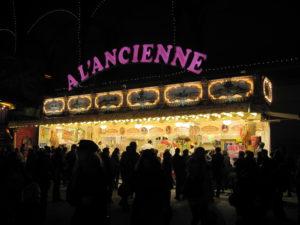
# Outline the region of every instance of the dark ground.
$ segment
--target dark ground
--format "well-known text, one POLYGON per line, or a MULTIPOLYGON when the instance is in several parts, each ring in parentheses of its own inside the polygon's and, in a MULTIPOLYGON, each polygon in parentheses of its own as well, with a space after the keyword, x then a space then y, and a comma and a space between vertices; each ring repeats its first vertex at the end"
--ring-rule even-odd
MULTIPOLYGON (((47 219, 44 225, 68 225, 72 215, 74 208, 64 201, 56 202, 51 202, 51 193, 49 199, 47 215, 47 219)), ((220 199, 216 199, 212 206, 217 215, 219 215, 221 221, 224 220, 226 225, 234 225, 236 218, 235 209, 229 205, 228 200, 228 193, 221 195, 220 199)), ((170 225, 189 225, 191 215, 186 201, 176 201, 173 196, 174 192, 172 194, 172 199, 173 217, 170 225)), ((129 224, 130 213, 124 213, 118 205, 119 197, 114 193, 113 201, 110 212, 111 216, 111 225, 125 225, 129 224)), ((297 214, 297 202, 295 194, 293 194, 293 197, 284 197, 285 205, 285 210, 290 221, 288 224, 296 224, 297 214)), ((270 224, 274 225, 279 224, 276 220, 271 211, 268 215, 268 221, 266 225, 270 224)), ((66 187, 61 188, 62 195, 64 198, 66 187)))

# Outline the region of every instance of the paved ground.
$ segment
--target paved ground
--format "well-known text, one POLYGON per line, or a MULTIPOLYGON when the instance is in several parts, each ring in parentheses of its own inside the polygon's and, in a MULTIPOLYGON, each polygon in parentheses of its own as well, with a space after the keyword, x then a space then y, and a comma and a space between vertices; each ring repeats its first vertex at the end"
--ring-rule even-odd
MULTIPOLYGON (((58 202, 52 202, 49 198, 49 202, 47 214, 47 219, 44 225, 68 225, 73 212, 74 208, 64 201, 58 202)), ((221 198, 216 200, 213 206, 221 218, 222 217, 226 225, 234 225, 236 218, 235 213, 235 209, 229 205, 227 200, 228 196, 226 194, 221 196, 221 198)), ((172 201, 173 215, 171 225, 188 225, 191 217, 188 206, 186 201, 172 201)), ((122 212, 122 211, 118 205, 119 200, 118 196, 114 195, 113 202, 111 206, 111 219, 112 225, 125 225, 129 224, 129 220, 130 214, 122 212)), ((296 224, 297 212, 296 200, 295 196, 290 198, 285 198, 285 209, 288 216, 291 222, 287 224, 296 224)), ((279 224, 270 212, 268 216, 268 221, 265 225, 273 225, 279 224)), ((66 189, 62 188, 63 197, 66 189)))

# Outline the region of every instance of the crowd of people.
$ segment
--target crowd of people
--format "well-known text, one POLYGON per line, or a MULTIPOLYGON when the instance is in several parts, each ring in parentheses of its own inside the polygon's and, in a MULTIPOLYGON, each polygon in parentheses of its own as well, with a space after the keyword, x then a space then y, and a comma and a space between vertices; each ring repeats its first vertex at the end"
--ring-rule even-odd
POLYGON ((152 148, 139 151, 136 143, 132 142, 127 146, 125 151, 115 148, 111 153, 108 147, 101 149, 91 140, 81 140, 78 145, 72 145, 69 151, 63 146, 56 148, 52 147, 36 148, 25 150, 23 145, 20 149, 0 148, 0 216, 1 224, 30 224, 35 225, 44 223, 46 216, 49 190, 53 201, 60 201, 65 200, 75 208, 74 214, 71 221, 71 225, 88 224, 109 224, 110 220, 109 206, 115 199, 113 193, 117 194, 120 199, 118 203, 124 212, 130 213, 130 225, 149 224, 157 224, 170 225, 173 215, 171 200, 171 190, 175 188, 175 201, 187 201, 192 217, 190 225, 220 224, 222 222, 212 207, 212 203, 223 194, 228 196, 229 203, 236 209, 237 219, 236 224, 264 224, 268 212, 272 211, 277 220, 285 223, 288 219, 284 210, 283 196, 286 192, 289 196, 295 190, 299 204, 300 178, 300 161, 296 162, 295 158, 287 157, 284 149, 277 149, 269 155, 268 151, 262 148, 255 154, 251 151, 240 151, 237 159, 232 163, 227 153, 218 147, 212 152, 200 147, 195 147, 191 155, 188 149, 182 150, 176 148, 173 156, 168 148, 164 151, 163 156, 159 158, 158 151, 152 148), (61 196, 61 185, 67 186, 66 199, 61 196))

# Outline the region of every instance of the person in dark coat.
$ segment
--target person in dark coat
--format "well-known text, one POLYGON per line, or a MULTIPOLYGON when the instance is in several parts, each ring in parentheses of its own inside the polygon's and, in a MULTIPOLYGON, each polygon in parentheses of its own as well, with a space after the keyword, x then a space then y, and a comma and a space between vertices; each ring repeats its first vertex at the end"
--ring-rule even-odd
POLYGON ((295 176, 296 182, 296 191, 298 203, 298 224, 300 224, 300 158, 298 158, 297 165, 296 178, 295 176))
POLYGON ((281 221, 286 221, 287 219, 286 212, 285 214, 283 203, 283 193, 287 191, 288 185, 288 173, 287 166, 285 162, 285 158, 284 153, 281 149, 277 149, 272 156, 272 159, 274 163, 275 185, 275 195, 274 193, 272 204, 273 208, 273 212, 277 219, 281 221))
POLYGON ((162 169, 159 161, 153 150, 143 150, 140 158, 137 164, 136 169, 134 175, 134 188, 135 196, 132 209, 131 225, 160 225, 164 224, 170 220, 165 218, 165 213, 168 206, 168 195, 167 195, 169 187, 168 188, 166 178, 162 169))
POLYGON ((79 143, 79 148, 77 152, 78 157, 77 159, 72 177, 67 189, 67 201, 72 205, 76 207, 71 222, 72 225, 80 225, 85 224, 89 225, 104 224, 106 220, 107 216, 107 189, 106 176, 104 171, 103 164, 101 158, 97 152, 98 147, 93 141, 87 140, 81 140, 79 143))
POLYGON ((237 224, 253 224, 257 223, 258 219, 258 214, 260 209, 257 207, 258 201, 258 188, 259 184, 258 173, 258 168, 254 156, 253 152, 249 151, 246 151, 246 155, 245 159, 241 158, 236 162, 236 166, 237 180, 234 188, 233 193, 235 197, 234 203, 233 203, 236 208, 237 216, 237 224))
POLYGON ((177 200, 181 200, 182 193, 184 182, 185 168, 184 161, 181 155, 180 154, 180 149, 176 147, 174 156, 172 158, 172 162, 175 175, 176 183, 175 199, 177 200))
POLYGON ((212 199, 211 190, 210 178, 208 166, 205 157, 205 150, 201 147, 197 147, 194 151, 188 163, 187 168, 187 175, 186 182, 184 188, 184 192, 188 202, 192 215, 191 225, 198 225, 200 221, 202 225, 206 225, 210 224, 209 221, 209 212, 208 207, 209 203, 212 199))
POLYGON ((275 196, 276 192, 275 175, 275 167, 274 163, 272 159, 268 157, 268 153, 267 150, 263 149, 257 154, 260 155, 257 159, 258 173, 258 183, 260 188, 258 190, 258 194, 260 205, 259 207, 261 208, 260 213, 258 216, 260 216, 260 221, 262 221, 266 215, 267 211, 272 208, 273 204, 273 197, 275 196))
POLYGON ((64 156, 62 147, 57 147, 59 148, 54 149, 53 154, 51 158, 52 165, 53 171, 53 192, 52 196, 54 203, 55 201, 59 201, 63 200, 61 198, 60 187, 62 179, 63 169, 64 156))
MULTIPOLYGON (((182 159, 183 157, 183 188, 185 183, 186 182, 187 174, 187 167, 190 157, 189 152, 191 152, 187 149, 183 150, 182 159)), ((186 198, 183 192, 182 193, 182 199, 185 199, 186 198)))
POLYGON ((220 197, 220 193, 223 187, 223 182, 224 164, 224 158, 221 152, 221 148, 217 147, 215 149, 215 153, 212 157, 212 161, 211 162, 213 177, 216 187, 216 197, 220 197))
POLYGON ((237 177, 239 177, 241 172, 243 171, 245 163, 245 152, 243 151, 239 151, 237 160, 234 163, 234 169, 236 173, 237 177))
POLYGON ((71 178, 72 172, 76 161, 76 157, 77 145, 75 144, 73 144, 70 151, 66 153, 65 158, 65 176, 67 183, 68 183, 71 178))
POLYGON ((0 224, 16 224, 19 216, 20 210, 20 206, 22 198, 22 189, 24 185, 24 166, 22 162, 18 158, 17 154, 10 147, 3 147, 3 150, 0 149, 0 178, 1 182, 0 189, 0 224))
POLYGON ((110 156, 109 148, 107 147, 102 150, 101 156, 103 163, 106 174, 107 183, 108 187, 108 202, 112 202, 112 197, 113 185, 112 168, 110 156))
POLYGON ((112 175, 113 183, 113 187, 114 189, 118 189, 119 180, 120 172, 120 152, 119 148, 115 148, 111 156, 112 175))
POLYGON ((164 217, 166 220, 164 224, 170 224, 171 219, 172 215, 171 202, 171 191, 173 188, 174 183, 172 173, 173 169, 172 162, 172 156, 169 149, 168 149, 163 153, 162 170, 165 177, 166 187, 166 195, 165 193, 166 201, 165 199, 166 204, 165 213, 165 217, 164 217))
POLYGON ((127 146, 126 151, 122 154, 120 162, 121 175, 122 179, 122 183, 119 188, 118 191, 119 196, 120 195, 121 199, 119 203, 119 205, 123 208, 124 212, 129 210, 128 197, 133 195, 134 170, 139 159, 139 154, 135 151, 137 150, 137 146, 135 142, 131 142, 129 146, 127 146))
POLYGON ((41 211, 40 210, 41 215, 41 219, 43 222, 46 218, 47 209, 48 201, 48 193, 50 188, 52 175, 53 170, 50 158, 50 156, 46 151, 40 150, 37 153, 36 168, 32 175, 33 176, 33 180, 37 182, 40 188, 41 194, 40 198, 41 197, 40 201, 41 211))

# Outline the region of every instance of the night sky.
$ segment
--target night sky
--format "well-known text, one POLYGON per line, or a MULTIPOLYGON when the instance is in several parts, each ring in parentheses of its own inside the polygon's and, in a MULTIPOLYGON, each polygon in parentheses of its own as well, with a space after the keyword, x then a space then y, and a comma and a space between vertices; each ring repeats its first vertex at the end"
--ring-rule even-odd
POLYGON ((88 82, 84 85, 96 87, 111 84, 121 87, 123 84, 132 85, 136 82, 150 81, 153 74, 156 81, 172 77, 176 79, 198 79, 237 74, 244 70, 249 73, 266 73, 276 82, 298 82, 300 44, 299 23, 300 19, 299 8, 293 1, 239 1, 225 0, 205 1, 187 0, 141 1, 91 0, 87 1, 67 0, 38 1, 34 0, 24 1, 2 0, 0 4, 0 98, 16 99, 25 104, 39 104, 43 96, 55 94, 54 90, 64 91, 67 86, 67 73, 75 73, 77 65, 96 55, 102 55, 104 51, 128 45, 148 43, 155 43, 172 44, 206 53, 209 57, 203 66, 205 70, 202 75, 190 74, 186 72, 168 76, 181 70, 162 65, 137 65, 119 66, 107 72, 101 73, 98 78, 88 82))

